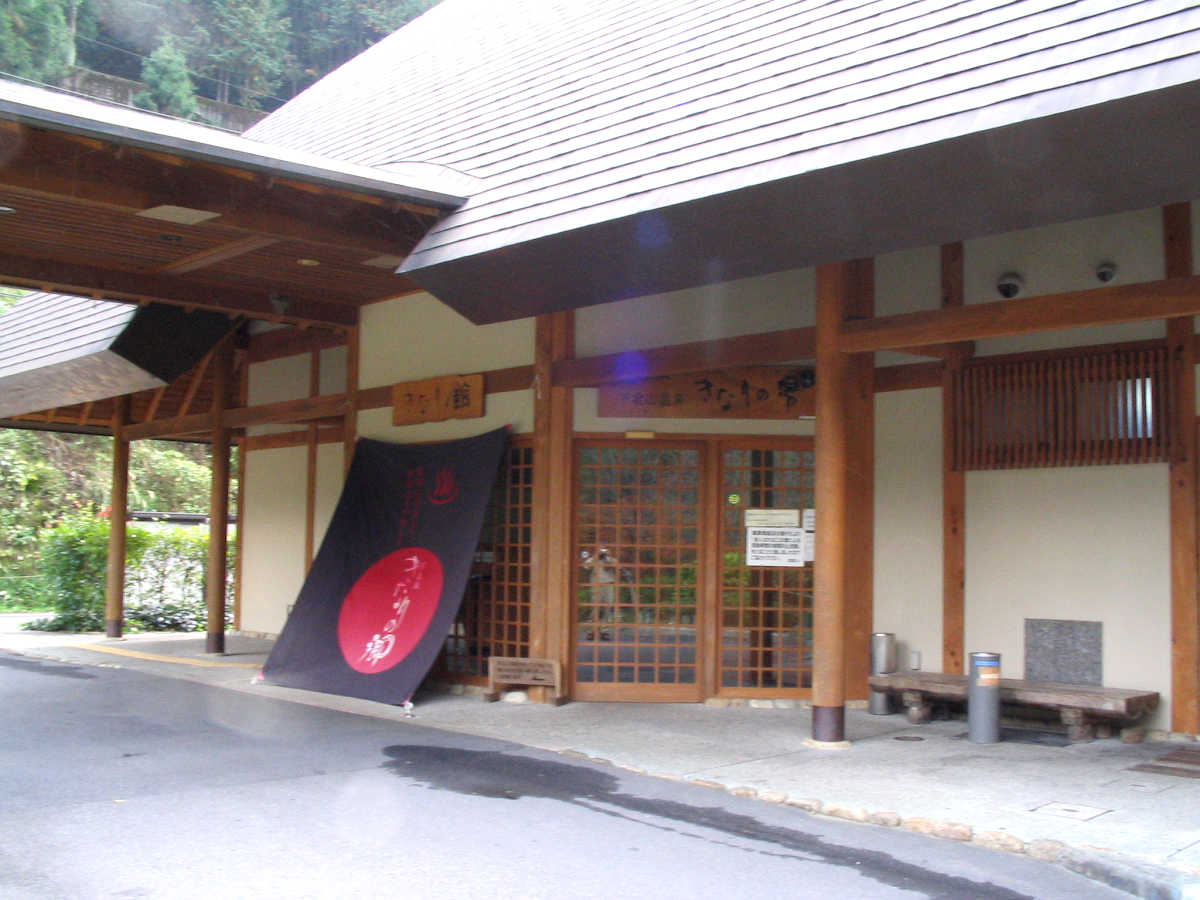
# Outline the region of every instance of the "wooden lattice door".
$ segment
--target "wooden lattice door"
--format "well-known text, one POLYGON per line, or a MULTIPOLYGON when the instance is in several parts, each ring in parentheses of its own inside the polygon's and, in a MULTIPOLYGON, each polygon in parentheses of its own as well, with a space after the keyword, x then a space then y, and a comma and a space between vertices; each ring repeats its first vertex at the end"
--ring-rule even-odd
POLYGON ((746 510, 775 510, 802 520, 803 510, 814 507, 814 457, 809 439, 772 440, 762 438, 724 443, 721 450, 722 507, 720 620, 718 690, 723 696, 807 697, 811 690, 813 566, 750 566, 746 564, 746 510))
POLYGON ((701 699, 702 575, 704 444, 681 442, 587 442, 577 444, 573 663, 574 697, 581 700, 657 700, 692 701, 701 699))

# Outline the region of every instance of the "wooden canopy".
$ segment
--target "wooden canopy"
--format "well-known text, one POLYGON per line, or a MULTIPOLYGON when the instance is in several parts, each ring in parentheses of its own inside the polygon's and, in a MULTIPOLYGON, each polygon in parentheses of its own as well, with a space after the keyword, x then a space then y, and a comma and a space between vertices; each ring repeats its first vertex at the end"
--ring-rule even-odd
POLYGON ((340 329, 354 325, 361 303, 403 294, 415 288, 394 270, 428 228, 465 198, 436 171, 404 174, 301 154, 196 125, 10 82, 0 84, 0 283, 128 301, 158 301, 307 326, 340 329))

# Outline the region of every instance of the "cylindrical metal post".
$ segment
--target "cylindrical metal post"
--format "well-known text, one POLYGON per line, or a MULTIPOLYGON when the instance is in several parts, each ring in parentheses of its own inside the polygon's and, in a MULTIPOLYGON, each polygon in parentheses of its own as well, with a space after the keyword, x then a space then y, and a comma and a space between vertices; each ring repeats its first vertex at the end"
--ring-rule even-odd
MULTIPOLYGON (((896 671, 896 658, 895 635, 891 633, 873 633, 871 637, 870 652, 870 675, 881 675, 896 671)), ((872 688, 869 697, 869 713, 877 715, 889 715, 892 711, 891 695, 886 691, 872 688)))
POLYGON ((999 741, 1000 677, 1000 654, 991 652, 971 652, 970 657, 970 668, 968 702, 968 739, 974 743, 995 743, 999 741))

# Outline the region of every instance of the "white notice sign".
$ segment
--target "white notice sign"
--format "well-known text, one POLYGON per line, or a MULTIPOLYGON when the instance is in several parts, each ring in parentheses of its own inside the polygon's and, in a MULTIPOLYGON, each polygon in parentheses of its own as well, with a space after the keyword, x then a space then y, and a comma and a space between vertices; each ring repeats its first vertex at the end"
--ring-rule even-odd
POLYGON ((803 529, 796 527, 747 527, 747 540, 746 564, 752 566, 793 567, 802 567, 806 564, 804 556, 805 542, 803 529))
POLYGON ((744 515, 744 525, 748 527, 800 527, 800 511, 796 509, 746 509, 744 515))

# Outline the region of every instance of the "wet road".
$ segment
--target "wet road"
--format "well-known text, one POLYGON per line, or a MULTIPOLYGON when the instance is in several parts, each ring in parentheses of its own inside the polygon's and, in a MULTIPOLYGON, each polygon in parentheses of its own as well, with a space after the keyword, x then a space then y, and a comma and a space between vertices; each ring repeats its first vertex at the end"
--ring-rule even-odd
POLYGON ((1124 896, 1050 864, 901 832, 816 818, 796 810, 479 738, 311 707, 110 667, 75 666, 0 653, 0 895, 6 898, 371 897, 788 897, 1098 898, 1124 896))

